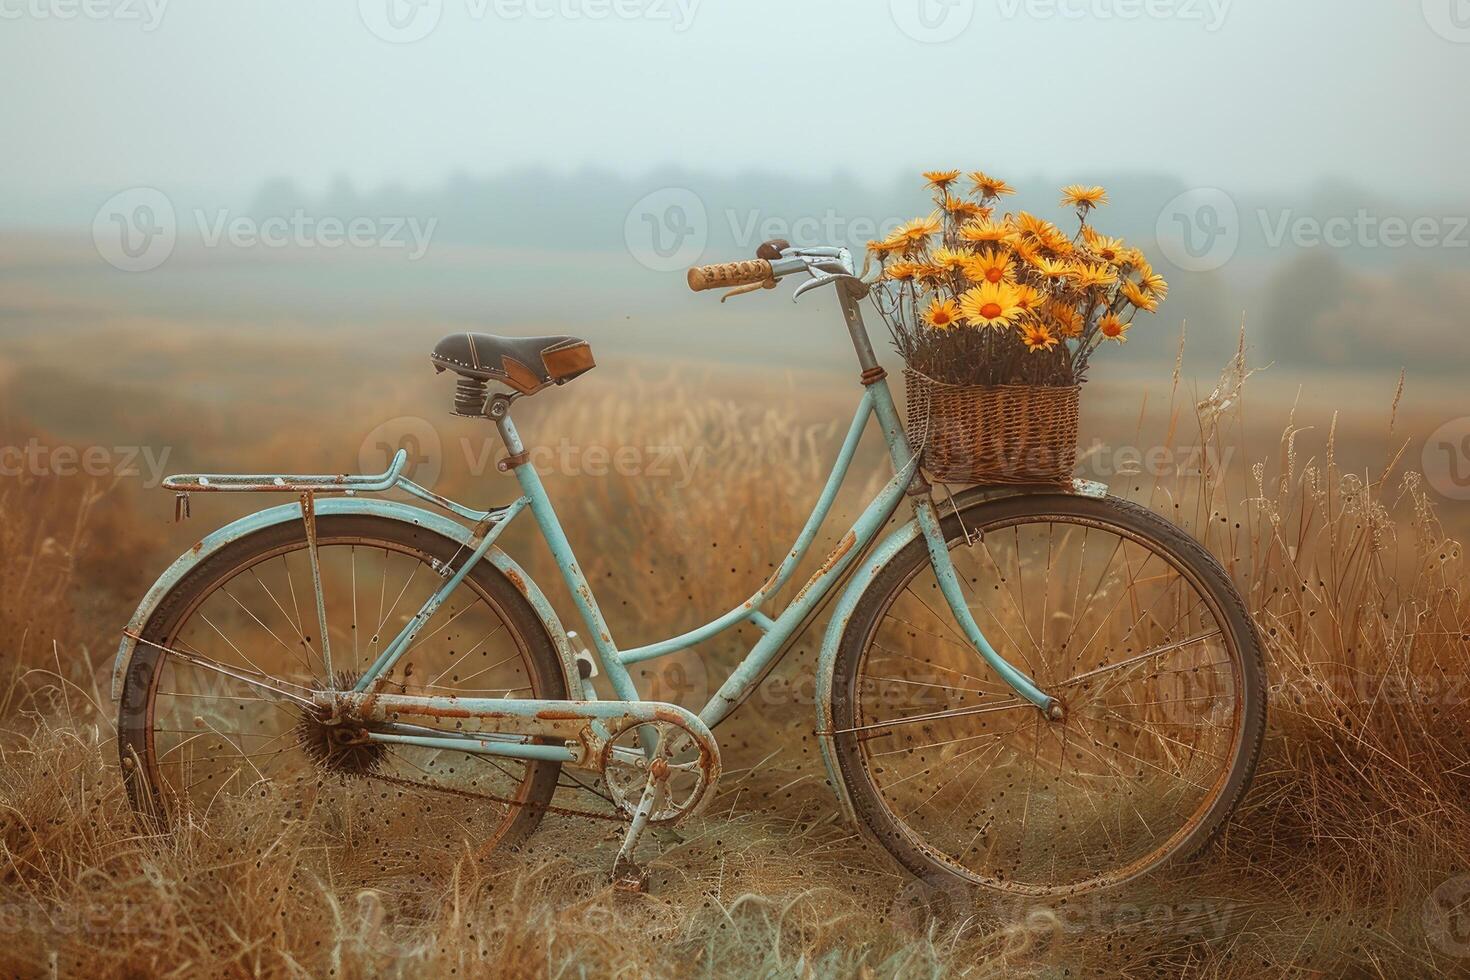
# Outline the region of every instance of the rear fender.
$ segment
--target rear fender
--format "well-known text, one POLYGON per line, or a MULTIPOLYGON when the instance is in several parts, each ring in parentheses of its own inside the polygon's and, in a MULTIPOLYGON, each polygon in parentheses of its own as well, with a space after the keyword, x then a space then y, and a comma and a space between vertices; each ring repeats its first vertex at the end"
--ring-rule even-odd
MULTIPOLYGON (((300 506, 294 503, 274 507, 251 514, 210 533, 180 557, 153 583, 127 625, 126 632, 139 635, 165 596, 192 569, 228 545, 252 533, 280 524, 303 519, 300 506)), ((425 528, 472 549, 475 544, 472 530, 437 513, 399 502, 374 499, 336 497, 315 502, 316 515, 362 515, 380 517, 425 528)), ((554 644, 569 693, 573 695, 582 690, 576 660, 561 622, 543 592, 516 562, 495 546, 484 557, 511 582, 528 600, 554 644)), ((118 648, 112 678, 111 693, 114 700, 120 699, 125 674, 137 642, 130 636, 124 635, 118 648)))

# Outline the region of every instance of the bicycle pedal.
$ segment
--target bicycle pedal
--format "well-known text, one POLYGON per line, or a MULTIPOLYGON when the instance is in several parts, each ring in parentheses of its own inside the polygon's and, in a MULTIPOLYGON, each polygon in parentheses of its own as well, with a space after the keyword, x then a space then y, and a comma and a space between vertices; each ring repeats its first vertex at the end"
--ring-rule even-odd
POLYGON ((649 890, 649 876, 647 870, 632 862, 619 862, 614 868, 610 877, 611 883, 615 891, 628 894, 647 894, 649 890))

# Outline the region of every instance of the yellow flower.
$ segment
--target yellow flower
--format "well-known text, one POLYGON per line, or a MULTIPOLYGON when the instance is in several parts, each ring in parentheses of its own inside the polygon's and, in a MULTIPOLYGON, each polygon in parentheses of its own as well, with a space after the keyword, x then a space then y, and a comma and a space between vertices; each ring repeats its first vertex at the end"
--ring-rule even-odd
POLYGON ((1118 280, 1118 273, 1105 265, 1096 265, 1084 263, 1075 263, 1071 266, 1072 278, 1081 289, 1100 288, 1110 286, 1118 280))
POLYGON ((1044 296, 1040 291, 1029 285, 1023 284, 1017 284, 1013 289, 1016 305, 1024 312, 1034 312, 1043 304, 1044 296))
POLYGON ((1083 322, 1081 314, 1072 306, 1057 302, 1049 304, 1045 307, 1045 312, 1057 326, 1062 337, 1075 338, 1081 335, 1083 328, 1083 322))
POLYGON ((954 273, 962 271, 973 257, 969 252, 940 247, 931 254, 931 263, 944 269, 948 272, 954 273))
POLYGON ((1104 338, 1115 341, 1120 344, 1125 343, 1127 339, 1126 335, 1130 324, 1124 322, 1116 314, 1110 313, 1103 317, 1099 324, 1099 331, 1104 338))
POLYGON ((923 246, 929 238, 940 231, 941 223, 937 214, 932 214, 927 217, 914 219, 898 227, 889 237, 889 241, 899 241, 910 251, 915 250, 923 246))
POLYGON ((867 243, 867 250, 880 259, 884 259, 894 251, 898 249, 900 243, 889 241, 878 241, 874 240, 867 243))
POLYGON ((1063 188, 1063 197, 1061 202, 1063 206, 1071 206, 1083 212, 1108 204, 1106 191, 1100 186, 1071 185, 1063 188))
POLYGON ((1119 268, 1125 271, 1135 270, 1148 266, 1147 261, 1142 252, 1135 247, 1125 247, 1120 254, 1120 259, 1118 263, 1119 268))
POLYGON ((946 330, 952 327, 957 323, 960 313, 957 303, 952 299, 943 299, 935 298, 923 315, 923 319, 929 326, 939 330, 946 330))
POLYGON ((1147 295, 1156 300, 1162 301, 1167 298, 1169 286, 1163 276, 1155 272, 1150 268, 1146 268, 1145 273, 1138 283, 1139 289, 1147 295))
POLYGON ((1034 264, 1034 268, 1037 274, 1052 284, 1062 284, 1073 277, 1073 266, 1067 262, 1059 259, 1043 258, 1038 259, 1034 264))
POLYGON ((976 191, 980 193, 983 199, 990 199, 1015 193, 1014 188, 1005 181, 1000 179, 991 177, 978 170, 969 174, 976 191))
POLYGON ((989 249, 969 258, 964 265, 965 275, 973 281, 995 284, 1014 280, 1015 274, 1010 255, 998 249, 989 249))
POLYGON ((932 286, 948 282, 951 274, 942 266, 931 262, 918 264, 916 277, 921 283, 932 286))
POLYGON ((1120 239, 1098 234, 1088 238, 1087 243, 1093 253, 1099 258, 1106 262, 1116 265, 1121 264, 1127 250, 1124 242, 1120 239))
POLYGON ((1158 298, 1144 291, 1138 284, 1125 280, 1121 287, 1121 291, 1129 303, 1139 309, 1149 313, 1156 313, 1159 302, 1158 298))
POLYGON ((1015 255, 1029 266, 1035 266, 1044 258, 1040 253, 1040 246, 1022 237, 1009 243, 1015 255))
POLYGON ((1009 327, 1024 313, 1016 303, 1015 292, 1008 284, 988 282, 964 292, 960 298, 961 315, 972 325, 999 329, 1009 327))
POLYGON ((1051 222, 1030 213, 1024 211, 1015 216, 1014 222, 1016 229, 1022 236, 1042 240, 1050 235, 1050 230, 1054 227, 1051 222))
POLYGON ((1016 227, 1022 239, 1028 239, 1054 252, 1066 254, 1074 249, 1067 235, 1051 222, 1023 211, 1016 219, 1016 227))
POLYGON ((917 276, 921 268, 917 263, 906 261, 900 261, 890 266, 884 271, 884 276, 889 279, 904 282, 913 281, 917 276))
POLYGON ((955 219, 961 222, 987 218, 992 209, 964 198, 957 198, 950 196, 946 196, 943 205, 944 210, 955 219))
POLYGON ((1049 350, 1057 345, 1058 340, 1047 328, 1044 324, 1037 322, 1031 322, 1022 327, 1022 340, 1031 352, 1042 350, 1049 350))
POLYGON ((1041 241, 1042 246, 1059 256, 1071 256, 1076 248, 1063 232, 1053 227, 1041 241))
POLYGON ((968 223, 961 227, 959 234, 966 241, 980 243, 995 243, 1003 241, 1009 236, 1010 232, 1005 225, 986 220, 976 220, 968 223))
POLYGON ((960 176, 960 170, 947 170, 945 171, 929 171, 922 174, 926 181, 928 186, 941 190, 945 189, 960 176))

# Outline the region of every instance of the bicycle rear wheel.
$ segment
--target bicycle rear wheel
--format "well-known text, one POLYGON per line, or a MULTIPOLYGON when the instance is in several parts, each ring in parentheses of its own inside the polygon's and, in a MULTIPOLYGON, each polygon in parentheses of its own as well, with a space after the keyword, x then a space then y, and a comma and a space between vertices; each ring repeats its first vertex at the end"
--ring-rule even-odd
MULTIPOLYGON (((119 750, 133 807, 161 828, 225 813, 318 812, 350 836, 442 842, 455 849, 468 839, 482 852, 521 840, 536 827, 557 786, 560 764, 369 740, 369 723, 324 716, 309 705, 312 690, 349 688, 444 580, 442 571, 469 554, 458 543, 414 524, 368 515, 328 515, 317 519, 317 541, 331 662, 327 670, 303 522, 291 521, 265 528, 230 544, 195 567, 165 596, 145 626, 126 673, 119 711, 119 750)), ((428 621, 389 677, 389 692, 447 696, 562 699, 568 693, 553 643, 523 594, 487 562, 481 562, 428 621)), ((465 718, 439 727, 475 731, 479 722, 465 718)))
POLYGON ((1265 688, 1259 640, 1241 600, 1221 566, 1188 535, 1147 509, 1121 500, 1035 493, 989 500, 962 497, 942 526, 976 621, 1000 652, 1064 704, 1064 719, 1054 722, 1017 696, 993 673, 959 632, 940 592, 922 538, 907 546, 876 576, 857 606, 838 649, 833 692, 834 749, 857 815, 893 855, 915 874, 1032 896, 1063 895, 1121 883, 1199 850, 1220 830, 1248 786, 1265 726, 1265 688))

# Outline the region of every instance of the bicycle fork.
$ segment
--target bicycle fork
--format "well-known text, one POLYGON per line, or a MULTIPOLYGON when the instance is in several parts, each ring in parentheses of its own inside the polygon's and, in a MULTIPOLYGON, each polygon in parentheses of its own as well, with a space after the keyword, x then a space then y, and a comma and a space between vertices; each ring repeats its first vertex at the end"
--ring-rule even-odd
MULTIPOLYGON (((1006 660, 986 639, 965 599, 962 582, 953 565, 937 511, 928 484, 916 469, 909 492, 917 522, 922 532, 941 591, 961 631, 988 665, 1022 698, 1042 710, 1050 720, 1059 721, 1064 717, 1064 707, 1058 700, 1040 690, 1032 680, 1006 660)), ((878 365, 859 307, 859 297, 848 282, 838 282, 836 290, 841 310, 863 372, 863 382, 872 389, 874 411, 878 419, 896 471, 903 472, 916 455, 899 417, 883 368, 878 365)))
POLYGON ((1021 697, 1041 709, 1051 721, 1061 721, 1064 716, 1064 707, 1059 701, 1038 688, 1033 681, 996 651, 982 632, 965 598, 962 582, 954 567, 933 500, 925 496, 914 500, 915 516, 924 538, 940 589, 961 631, 989 666, 1021 697))

